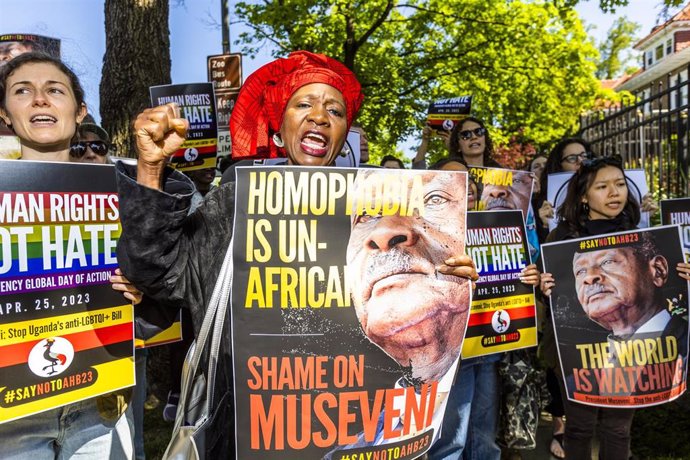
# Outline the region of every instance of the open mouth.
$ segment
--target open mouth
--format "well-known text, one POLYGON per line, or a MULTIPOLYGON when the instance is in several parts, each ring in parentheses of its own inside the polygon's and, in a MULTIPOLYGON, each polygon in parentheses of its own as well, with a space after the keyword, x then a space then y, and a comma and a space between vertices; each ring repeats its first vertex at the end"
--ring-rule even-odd
POLYGON ((326 155, 328 151, 328 138, 323 134, 317 131, 311 130, 305 133, 301 139, 300 146, 303 151, 309 155, 321 157, 326 155))
POLYGON ((56 123, 57 119, 54 117, 50 115, 44 114, 39 114, 31 117, 30 120, 31 123, 37 125, 52 125, 56 123))

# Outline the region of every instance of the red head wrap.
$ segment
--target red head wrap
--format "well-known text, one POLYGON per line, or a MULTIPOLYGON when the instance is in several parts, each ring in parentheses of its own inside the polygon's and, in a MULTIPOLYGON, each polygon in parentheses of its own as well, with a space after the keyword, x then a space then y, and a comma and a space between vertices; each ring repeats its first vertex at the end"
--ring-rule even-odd
POLYGON ((340 62, 324 55, 311 53, 306 51, 292 52, 286 59, 279 59, 263 66, 249 76, 240 91, 230 119, 233 158, 273 158, 286 156, 284 150, 275 146, 271 138, 281 127, 286 106, 292 95, 303 86, 314 83, 323 83, 333 87, 341 92, 345 101, 347 124, 350 127, 361 105, 363 98, 360 85, 353 72, 340 62))

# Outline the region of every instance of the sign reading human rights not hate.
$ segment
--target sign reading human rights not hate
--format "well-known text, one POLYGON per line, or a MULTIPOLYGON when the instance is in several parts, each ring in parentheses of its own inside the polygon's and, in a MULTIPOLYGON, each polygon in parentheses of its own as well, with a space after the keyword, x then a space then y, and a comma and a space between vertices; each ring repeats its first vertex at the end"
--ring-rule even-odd
POLYGON ((171 166, 179 170, 188 171, 216 167, 216 159, 218 138, 216 104, 212 83, 190 83, 192 84, 168 85, 154 86, 149 88, 151 100, 153 107, 175 102, 180 108, 180 115, 189 122, 187 137, 180 148, 171 157, 171 166))
POLYGON ((469 321, 462 352, 464 358, 480 356, 529 347, 537 346, 537 325, 534 288, 521 282, 519 278, 522 270, 530 263, 524 222, 520 211, 489 211, 468 213, 467 252, 472 258, 479 274, 473 299, 469 321))
POLYGON ((119 206, 113 166, 2 160, 3 173, 0 183, 0 423, 15 419, 134 385, 133 350, 133 307, 120 293, 112 289, 109 279, 117 267, 115 248, 120 235, 119 206))

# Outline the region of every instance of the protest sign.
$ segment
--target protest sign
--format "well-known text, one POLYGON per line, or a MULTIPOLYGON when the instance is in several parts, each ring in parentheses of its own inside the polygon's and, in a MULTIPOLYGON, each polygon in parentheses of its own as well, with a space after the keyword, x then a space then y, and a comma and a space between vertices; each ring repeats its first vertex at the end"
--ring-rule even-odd
POLYGON ((180 108, 181 116, 189 121, 189 129, 187 133, 187 138, 179 150, 171 156, 171 166, 179 170, 186 171, 216 167, 216 160, 218 136, 217 129, 216 106, 212 83, 193 83, 191 84, 169 85, 154 86, 149 88, 152 105, 157 106, 175 102, 180 108))
POLYGON ((18 33, 14 34, 0 34, 0 66, 4 65, 8 60, 21 54, 34 51, 46 53, 56 58, 60 58, 60 48, 61 42, 59 39, 33 34, 18 33))
POLYGON ((521 270, 530 263, 525 229, 521 211, 509 211, 469 212, 467 219, 467 252, 472 258, 479 274, 471 308, 471 312, 462 352, 463 358, 492 354, 537 345, 537 332, 534 287, 523 284, 519 278, 521 270))
POLYGON ((264 459, 305 458, 346 459, 361 455, 405 459, 417 458, 427 451, 439 432, 450 387, 455 376, 471 300, 469 280, 436 271, 448 257, 464 253, 467 176, 465 172, 283 167, 238 167, 233 237, 232 324, 236 420, 237 458, 259 457, 264 459))
POLYGON ((690 198, 680 198, 676 199, 660 200, 661 221, 663 225, 680 225, 683 245, 686 259, 690 259, 690 198))
MULTIPOLYGON (((554 206, 554 216, 549 222, 549 229, 552 230, 557 226, 559 217, 558 210, 563 203, 567 194, 567 190, 570 180, 574 173, 572 172, 561 172, 548 175, 547 186, 547 200, 554 206)), ((640 169, 625 170, 625 174, 629 192, 638 204, 642 202, 642 198, 649 193, 648 187, 644 170, 640 169)), ((649 219, 649 212, 642 211, 638 228, 647 228, 650 226, 649 219)))
POLYGON ((674 400, 686 390, 688 342, 688 283, 679 277, 674 267, 683 260, 678 226, 669 226, 590 237, 542 245, 544 271, 553 275, 555 282, 551 295, 551 310, 562 371, 569 400, 594 406, 627 408, 651 406, 674 400))
POLYGON ((469 116, 471 107, 472 96, 461 96, 450 98, 433 101, 429 106, 427 113, 427 124, 434 129, 438 131, 442 131, 451 132, 456 123, 469 116))
POLYGON ((510 170, 501 168, 473 167, 468 170, 470 177, 477 186, 479 199, 475 209, 480 211, 521 210, 524 218, 528 213, 534 181, 532 174, 528 171, 510 170))
POLYGON ((0 422, 5 422, 134 385, 133 344, 133 307, 120 293, 112 289, 109 278, 117 267, 115 248, 120 232, 118 199, 113 166, 7 160, 1 162, 4 173, 0 181, 0 355, 0 422))

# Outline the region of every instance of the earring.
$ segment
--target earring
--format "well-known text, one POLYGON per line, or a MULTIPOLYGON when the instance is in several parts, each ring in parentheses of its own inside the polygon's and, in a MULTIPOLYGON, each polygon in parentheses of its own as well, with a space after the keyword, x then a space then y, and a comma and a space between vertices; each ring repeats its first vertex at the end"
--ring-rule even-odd
POLYGON ((273 141, 276 146, 280 148, 284 147, 284 143, 282 139, 280 138, 279 133, 275 133, 272 137, 273 141))
POLYGON ((351 151, 348 146, 344 146, 340 154, 341 157, 346 157, 351 154, 351 151))
POLYGON ((589 213, 590 208, 589 207, 588 203, 584 202, 583 205, 583 209, 585 213, 589 213))

